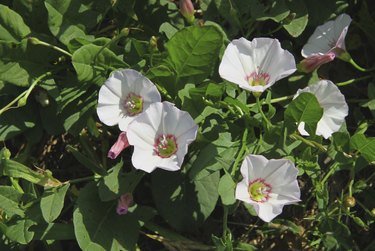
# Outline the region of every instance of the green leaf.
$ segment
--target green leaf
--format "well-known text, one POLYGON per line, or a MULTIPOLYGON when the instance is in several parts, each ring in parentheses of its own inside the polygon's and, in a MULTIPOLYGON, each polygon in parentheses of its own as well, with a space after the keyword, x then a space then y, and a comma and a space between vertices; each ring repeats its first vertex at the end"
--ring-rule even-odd
POLYGON ((305 130, 311 135, 315 135, 317 124, 321 118, 323 113, 323 108, 320 107, 319 103, 314 95, 310 93, 301 93, 298 97, 293 100, 288 106, 285 112, 284 116, 286 124, 291 128, 295 129, 301 122, 305 122, 305 130))
POLYGON ((300 36, 301 34, 305 29, 308 22, 308 14, 306 6, 303 1, 297 0, 292 0, 287 2, 287 4, 290 9, 291 13, 294 13, 295 15, 291 21, 288 21, 288 23, 283 25, 284 29, 288 31, 288 32, 291 36, 296 37, 300 36))
POLYGON ((350 142, 351 147, 356 150, 360 152, 365 159, 369 162, 371 162, 375 161, 375 137, 366 137, 365 135, 361 134, 356 134, 351 137, 350 142))
POLYGON ((44 0, 13 0, 13 9, 22 17, 24 21, 30 28, 34 33, 45 34, 49 34, 49 30, 47 22, 46 22, 48 17, 46 8, 44 4, 44 0))
POLYGON ((99 85, 103 84, 106 79, 108 75, 111 71, 120 68, 124 68, 128 65, 119 58, 110 50, 101 46, 97 46, 92 44, 88 44, 75 51, 72 57, 72 63, 76 71, 78 76, 78 80, 85 82, 86 81, 95 83, 99 85))
POLYGON ((223 205, 231 205, 235 203, 236 202, 235 193, 236 184, 233 180, 232 177, 228 174, 226 174, 221 177, 218 188, 218 192, 221 198, 223 205))
POLYGON ((73 225, 72 223, 68 224, 56 223, 51 223, 47 225, 41 224, 39 224, 30 228, 31 231, 34 232, 34 238, 32 239, 39 240, 55 240, 53 241, 62 240, 75 240, 76 238, 74 234, 74 230, 73 225))
POLYGON ((160 214, 170 225, 179 230, 194 230, 205 221, 215 208, 218 197, 219 172, 216 172, 199 180, 193 181, 189 180, 186 175, 179 172, 167 172, 163 170, 157 170, 152 173, 152 194, 158 210, 160 214))
POLYGON ((28 229, 31 227, 31 226, 37 224, 31 220, 27 219, 23 219, 25 220, 18 220, 14 223, 11 225, 7 226, 4 232, 5 235, 11 240, 15 242, 17 242, 21 244, 27 244, 33 239, 34 233, 28 229))
POLYGON ((15 215, 18 215, 22 217, 24 216, 24 210, 22 210, 19 206, 19 204, 21 200, 23 194, 21 193, 17 190, 12 187, 8 186, 0 186, 0 198, 1 204, 0 202, 0 207, 7 215, 7 216, 11 217, 15 215))
POLYGON ((49 223, 53 222, 60 214, 64 204, 65 195, 70 185, 69 183, 58 187, 52 188, 47 188, 45 189, 41 199, 40 205, 42 213, 44 219, 49 223))
POLYGON ((0 80, 4 81, 9 82, 18 86, 29 86, 34 79, 48 71, 49 63, 52 59, 56 53, 49 53, 51 49, 44 49, 42 50, 40 46, 35 46, 28 43, 27 40, 22 40, 20 43, 3 41, 0 41, 0 80))
POLYGON ((77 149, 70 145, 67 145, 66 147, 67 151, 71 152, 73 155, 81 164, 95 173, 102 175, 106 175, 107 173, 105 169, 99 164, 95 162, 91 159, 79 152, 77 149))
POLYGON ((13 160, 7 159, 3 159, 0 163, 0 170, 2 170, 2 175, 15 178, 19 178, 24 179, 32 183, 47 187, 52 187, 61 185, 61 182, 54 178, 53 178, 51 173, 49 170, 45 170, 43 173, 37 172, 32 170, 26 166, 13 160))
POLYGON ((272 20, 279 23, 280 22, 288 16, 290 12, 287 6, 286 5, 284 0, 280 0, 276 1, 272 1, 272 4, 267 6, 263 5, 260 1, 249 1, 251 4, 250 11, 252 18, 256 19, 258 21, 272 20))
POLYGON ((177 85, 191 81, 194 83, 198 83, 205 79, 212 71, 218 57, 219 51, 223 44, 223 37, 220 31, 215 26, 190 26, 192 27, 185 28, 177 32, 166 45, 166 48, 168 52, 167 62, 174 71, 177 85))
POLYGON ((234 26, 241 27, 241 23, 239 19, 238 9, 235 5, 235 4, 233 0, 214 0, 215 5, 219 12, 230 24, 234 26))
POLYGON ((22 40, 24 38, 31 33, 30 29, 29 28, 24 22, 21 16, 16 12, 12 10, 8 7, 4 5, 0 4, 0 40, 8 41, 13 42, 18 42, 22 40))
POLYGON ((80 195, 77 201, 77 206, 74 211, 73 218, 75 234, 79 245, 82 250, 86 251, 107 250, 105 251, 135 250, 135 245, 138 238, 138 233, 140 225, 138 221, 139 217, 138 208, 129 212, 125 215, 116 215, 116 207, 117 201, 106 202, 102 202, 98 195, 95 183, 89 183, 80 191, 80 195))
POLYGON ((31 106, 26 106, 21 108, 9 110, 0 115, 0 141, 4 141, 12 138, 19 134, 24 132, 36 126, 35 109, 31 106))
POLYGON ((88 31, 95 27, 100 21, 105 13, 105 9, 109 6, 109 1, 81 1, 67 0, 63 1, 57 0, 46 0, 45 3, 48 13, 48 25, 52 34, 58 38, 63 44, 68 45, 69 41, 75 38, 84 38, 91 37, 86 35, 88 31))
POLYGON ((113 167, 112 172, 109 171, 109 174, 103 177, 99 182, 99 187, 98 185, 99 192, 99 196, 102 201, 106 201, 113 200, 117 198, 121 195, 127 193, 133 193, 134 188, 135 188, 142 177, 143 177, 144 173, 139 171, 133 171, 125 173, 120 172, 123 167, 123 162, 120 162, 113 167))

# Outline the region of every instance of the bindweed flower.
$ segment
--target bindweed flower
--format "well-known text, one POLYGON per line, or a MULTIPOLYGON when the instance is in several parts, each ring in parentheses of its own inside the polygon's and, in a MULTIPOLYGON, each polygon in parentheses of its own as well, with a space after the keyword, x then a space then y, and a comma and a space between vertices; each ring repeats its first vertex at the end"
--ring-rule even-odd
POLYGON ((195 19, 194 14, 194 6, 191 0, 180 0, 179 2, 179 6, 181 14, 185 17, 188 22, 188 23, 192 24, 193 23, 195 19))
POLYGON ((123 215, 127 213, 128 212, 128 208, 133 204, 133 197, 131 193, 126 193, 122 195, 121 195, 118 201, 118 205, 117 206, 116 211, 118 215, 123 215))
POLYGON ((298 184, 297 177, 298 171, 290 160, 280 159, 273 159, 269 160, 260 155, 250 155, 246 156, 241 166, 241 173, 243 177, 243 180, 237 184, 235 195, 236 199, 238 199, 253 206, 258 216, 265 222, 269 222, 281 213, 284 205, 295 203, 300 201, 300 190, 298 184))
POLYGON ((120 153, 129 146, 129 143, 126 134, 126 132, 121 132, 118 137, 117 141, 115 143, 111 148, 108 153, 108 157, 112 159, 113 159, 117 158, 120 153))
POLYGON ((141 113, 150 106, 151 103, 157 102, 161 102, 161 97, 155 85, 147 78, 137 71, 130 69, 126 69, 124 70, 118 70, 112 73, 103 86, 99 89, 99 94, 97 112, 99 118, 105 125, 112 126, 118 124, 121 131, 127 131, 128 124, 132 121, 141 113))
MULTIPOLYGON (((316 135, 322 136, 326 139, 330 137, 333 133, 338 131, 345 120, 345 118, 348 114, 348 106, 343 95, 335 84, 328 80, 321 80, 314 84, 309 86, 303 89, 299 89, 294 97, 295 98, 300 94, 304 92, 308 92, 314 94, 318 100, 319 104, 323 109, 323 114, 317 125, 316 131, 316 135)), ((308 136, 310 135, 305 131, 304 126, 304 122, 302 122, 298 125, 298 129, 301 135, 308 136)))
POLYGON ((318 68, 322 65, 329 62, 333 61, 335 57, 335 54, 332 52, 330 52, 326 54, 319 54, 313 55, 302 60, 297 66, 299 70, 307 73, 311 72, 318 68))
POLYGON ((278 40, 269 38, 256 38, 251 41, 249 41, 244 38, 240 38, 232 41, 227 47, 225 51, 219 67, 219 73, 222 78, 234 83, 238 85, 242 88, 254 92, 263 92, 277 81, 293 73, 296 69, 295 61, 293 55, 286 50, 283 50, 278 40))
POLYGON ((143 113, 129 125, 127 134, 129 143, 134 146, 134 151, 132 157, 132 162, 134 167, 145 171, 149 173, 153 171, 157 167, 165 170, 174 171, 180 169, 188 149, 188 144, 195 140, 198 126, 187 112, 178 109, 171 103, 167 102, 159 103, 153 104, 143 113))
POLYGON ((345 14, 340 14, 335 20, 326 22, 324 25, 318 26, 312 35, 308 40, 307 44, 304 45, 301 52, 303 57, 307 58, 316 55, 324 55, 333 52, 335 56, 340 57, 347 55, 346 51, 345 42, 345 38, 350 24, 352 20, 349 15, 345 14))

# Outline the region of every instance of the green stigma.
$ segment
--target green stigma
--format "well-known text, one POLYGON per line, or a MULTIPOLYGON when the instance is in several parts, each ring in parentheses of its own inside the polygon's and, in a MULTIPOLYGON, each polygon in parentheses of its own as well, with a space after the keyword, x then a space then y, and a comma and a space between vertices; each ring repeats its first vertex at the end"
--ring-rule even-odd
POLYGON ((263 179, 257 179, 250 183, 248 190, 250 197, 253 201, 259 202, 263 202, 267 201, 269 197, 269 193, 271 192, 271 187, 270 185, 265 183, 263 179))
POLYGON ((125 100, 123 105, 127 115, 130 116, 134 116, 142 112, 143 110, 143 100, 141 96, 134 94, 136 93, 130 92, 132 93, 129 93, 125 100))

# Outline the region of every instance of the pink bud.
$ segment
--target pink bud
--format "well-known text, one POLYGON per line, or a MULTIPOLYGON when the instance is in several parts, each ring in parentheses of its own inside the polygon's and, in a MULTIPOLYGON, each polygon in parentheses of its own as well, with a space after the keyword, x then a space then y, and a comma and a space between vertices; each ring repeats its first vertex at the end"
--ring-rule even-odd
POLYGON ((181 14, 185 17, 187 21, 191 24, 193 23, 195 18, 194 15, 194 8, 193 4, 191 0, 180 0, 179 3, 180 10, 181 14))
POLYGON ((117 157, 123 150, 129 146, 129 143, 126 134, 126 132, 121 132, 123 133, 120 133, 118 138, 114 145, 113 145, 109 151, 107 156, 112 159, 118 158, 117 157))
POLYGON ((329 62, 333 61, 335 57, 335 53, 334 52, 330 52, 326 54, 319 54, 313 55, 304 59, 299 63, 298 68, 301 71, 308 73, 313 71, 318 68, 322 65, 329 62))
POLYGON ((116 211, 118 215, 123 215, 127 213, 128 212, 128 208, 133 204, 133 197, 131 193, 126 193, 122 195, 121 196, 118 201, 118 205, 117 206, 116 211))

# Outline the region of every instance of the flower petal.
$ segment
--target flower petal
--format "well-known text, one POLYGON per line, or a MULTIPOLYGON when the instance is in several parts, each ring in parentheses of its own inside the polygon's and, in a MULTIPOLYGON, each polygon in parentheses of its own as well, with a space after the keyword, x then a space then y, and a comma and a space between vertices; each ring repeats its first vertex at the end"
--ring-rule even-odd
POLYGON ((120 120, 122 116, 122 112, 119 108, 119 106, 118 104, 110 105, 100 104, 99 102, 97 109, 97 114, 101 122, 109 126, 113 126, 119 123, 119 119, 120 120))
POLYGON ((261 177, 265 179, 266 182, 272 186, 273 189, 276 186, 283 186, 283 185, 292 181, 296 180, 296 179, 298 172, 294 165, 290 160, 280 159, 271 159, 265 168, 263 168, 263 172, 261 177))
POLYGON ((257 212, 259 218, 266 222, 270 222, 272 220, 277 216, 282 213, 282 210, 284 205, 282 204, 272 204, 268 202, 264 202, 266 203, 258 203, 259 208, 257 212))

